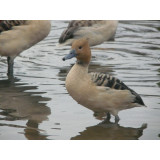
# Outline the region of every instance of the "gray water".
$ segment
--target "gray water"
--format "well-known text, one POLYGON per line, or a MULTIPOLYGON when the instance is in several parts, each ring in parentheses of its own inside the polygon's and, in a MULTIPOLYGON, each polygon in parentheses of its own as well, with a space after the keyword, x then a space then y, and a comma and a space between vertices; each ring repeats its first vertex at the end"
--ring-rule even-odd
POLYGON ((89 71, 107 72, 123 81, 131 88, 141 95, 147 107, 135 108, 119 112, 120 120, 118 124, 114 124, 114 118, 113 116, 110 123, 100 124, 102 116, 98 118, 94 117, 93 112, 78 104, 68 94, 65 87, 65 78, 68 72, 75 61, 75 59, 63 62, 61 58, 69 52, 70 47, 57 48, 59 36, 68 24, 68 21, 52 21, 52 30, 47 38, 31 48, 23 52, 20 56, 15 59, 14 72, 15 77, 12 81, 8 80, 6 75, 7 69, 6 57, 0 57, 0 139, 13 139, 17 140, 22 139, 53 139, 57 140, 80 139, 147 139, 160 140, 160 21, 120 21, 114 41, 106 42, 98 46, 92 47, 92 60, 89 71))

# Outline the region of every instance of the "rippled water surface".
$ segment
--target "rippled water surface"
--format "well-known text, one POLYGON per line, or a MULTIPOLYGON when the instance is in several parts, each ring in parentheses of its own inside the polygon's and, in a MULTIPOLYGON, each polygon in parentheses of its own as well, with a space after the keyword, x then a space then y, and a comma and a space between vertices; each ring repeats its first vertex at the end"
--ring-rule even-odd
POLYGON ((69 52, 70 47, 57 48, 59 36, 68 24, 68 21, 52 21, 52 29, 48 37, 33 47, 23 52, 20 56, 15 59, 14 72, 15 77, 12 81, 8 80, 6 75, 7 65, 5 57, 0 57, 0 139, 52 139, 63 140, 70 139, 74 140, 81 139, 160 139, 160 21, 120 21, 114 41, 106 42, 92 48, 92 61, 90 67, 90 71, 107 72, 125 82, 131 88, 140 94, 144 101, 147 107, 135 108, 119 112, 120 120, 118 124, 114 124, 114 118, 112 117, 111 122, 106 124, 100 124, 101 120, 94 117, 93 112, 78 104, 68 95, 65 86, 65 78, 69 70, 74 63, 75 59, 63 62, 61 58, 69 52))

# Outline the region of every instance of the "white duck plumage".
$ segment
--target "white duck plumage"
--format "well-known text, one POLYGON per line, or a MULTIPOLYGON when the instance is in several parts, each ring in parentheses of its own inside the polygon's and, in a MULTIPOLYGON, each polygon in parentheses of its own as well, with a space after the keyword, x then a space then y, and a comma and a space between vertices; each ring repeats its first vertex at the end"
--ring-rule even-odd
POLYGON ((88 68, 91 57, 91 53, 88 41, 87 39, 78 39, 80 40, 75 40, 72 45, 72 49, 69 55, 66 56, 62 59, 65 60, 75 57, 77 58, 77 62, 76 63, 71 69, 68 74, 66 78, 66 88, 68 92, 72 97, 75 100, 80 104, 94 111, 95 112, 101 112, 110 113, 108 114, 109 118, 111 114, 115 116, 115 121, 119 121, 118 112, 121 110, 142 106, 144 105, 143 101, 139 95, 134 91, 125 85, 122 81, 107 74, 92 72, 93 73, 88 73, 88 68))
POLYGON ((114 20, 74 20, 70 22, 66 30, 64 30, 59 39, 60 46, 61 45, 71 45, 72 43, 75 39, 84 38, 88 38, 90 46, 94 46, 102 43, 109 40, 114 39, 114 35, 115 35, 118 24, 118 21, 114 20))
POLYGON ((50 21, 45 20, 2 20, 4 21, 0 21, 0 55, 8 57, 8 75, 13 75, 13 66, 14 58, 20 54, 23 51, 31 47, 37 43, 45 38, 49 33, 51 28, 51 24, 50 21))

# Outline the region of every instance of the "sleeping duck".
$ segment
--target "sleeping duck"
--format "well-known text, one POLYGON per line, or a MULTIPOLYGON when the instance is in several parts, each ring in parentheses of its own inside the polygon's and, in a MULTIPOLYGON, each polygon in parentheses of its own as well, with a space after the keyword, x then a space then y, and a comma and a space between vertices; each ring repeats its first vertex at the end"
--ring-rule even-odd
POLYGON ((90 46, 94 46, 102 43, 109 40, 114 39, 114 35, 115 35, 118 24, 118 21, 114 20, 74 20, 70 22, 67 28, 61 35, 59 39, 59 43, 62 45, 71 45, 74 40, 77 39, 84 37, 89 38, 89 42, 90 46))

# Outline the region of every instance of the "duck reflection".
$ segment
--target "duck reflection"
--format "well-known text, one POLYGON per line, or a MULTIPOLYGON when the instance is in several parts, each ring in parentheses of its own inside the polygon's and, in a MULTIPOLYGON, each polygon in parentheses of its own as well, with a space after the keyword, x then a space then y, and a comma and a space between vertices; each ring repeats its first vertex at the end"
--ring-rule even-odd
MULTIPOLYGON (((48 115, 52 114, 51 113, 49 106, 48 108, 45 103, 39 103, 41 102, 45 102, 49 100, 49 98, 45 98, 40 96, 39 94, 43 94, 39 92, 34 92, 28 91, 38 88, 35 86, 24 86, 27 84, 18 83, 19 79, 13 78, 15 79, 9 80, 11 79, 5 80, 0 80, 0 108, 2 111, 1 113, 0 111, 0 115, 3 115, 4 118, 1 118, 1 120, 12 121, 26 119, 28 120, 25 127, 16 125, 14 127, 26 128, 24 130, 24 135, 25 135, 27 139, 47 139, 47 136, 42 134, 41 136, 41 130, 38 129, 39 125, 39 124, 48 119, 48 115)), ((8 126, 8 124, 5 125, 8 126)))
POLYGON ((81 134, 71 138, 71 140, 138 140, 143 134, 143 130, 147 128, 147 124, 141 124, 143 125, 139 128, 124 127, 119 125, 120 124, 109 122, 111 121, 106 121, 108 122, 97 124, 99 125, 88 127, 82 132, 79 133, 81 134))
MULTIPOLYGON (((158 75, 160 75, 160 68, 156 71, 158 71, 158 75)), ((158 87, 160 87, 160 81, 158 82, 157 83, 158 87)), ((159 60, 160 62, 160 59, 159 60)))

